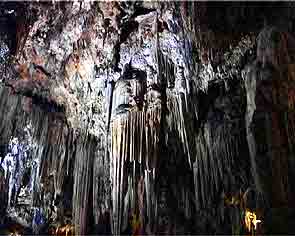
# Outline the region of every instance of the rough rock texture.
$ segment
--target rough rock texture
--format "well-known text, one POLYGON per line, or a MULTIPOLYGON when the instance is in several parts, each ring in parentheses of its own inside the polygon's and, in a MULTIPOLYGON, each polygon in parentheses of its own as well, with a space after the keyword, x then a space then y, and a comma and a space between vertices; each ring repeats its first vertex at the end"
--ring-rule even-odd
POLYGON ((8 204, 0 207, 0 216, 6 216, 1 224, 12 219, 38 233, 58 232, 63 227, 80 235, 88 233, 95 234, 245 234, 247 229, 243 220, 247 211, 255 212, 261 221, 256 231, 264 233, 292 233, 294 185, 292 181, 294 174, 294 73, 294 4, 286 2, 263 5, 256 3, 158 2, 135 2, 50 2, 0 3, 0 77, 0 162, 0 198, 8 204))
MULTIPOLYGON (((246 84, 248 103, 246 115, 247 132, 253 175, 257 189, 262 193, 264 199, 269 207, 273 210, 287 206, 293 206, 294 188, 292 181, 290 182, 294 174, 294 109, 293 103, 294 99, 294 51, 294 39, 291 35, 280 32, 277 28, 271 27, 267 27, 258 35, 257 50, 257 58, 251 67, 249 67, 246 73, 246 84)), ((282 232, 287 233, 291 230, 288 220, 282 232)))

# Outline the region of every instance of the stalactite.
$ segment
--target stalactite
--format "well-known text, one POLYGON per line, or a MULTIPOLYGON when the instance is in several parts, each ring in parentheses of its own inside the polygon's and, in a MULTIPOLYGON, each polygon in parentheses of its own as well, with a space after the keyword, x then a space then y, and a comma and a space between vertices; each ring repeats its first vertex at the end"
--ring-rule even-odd
MULTIPOLYGON (((192 154, 196 151, 194 151, 194 143, 193 134, 194 130, 192 130, 193 126, 193 119, 197 119, 197 117, 193 118, 188 112, 184 106, 183 96, 180 94, 175 94, 170 90, 167 95, 168 96, 167 101, 167 105, 169 112, 167 117, 168 129, 171 132, 175 132, 178 136, 182 147, 181 147, 184 152, 187 156, 187 161, 191 167, 192 154)), ((197 115, 197 110, 193 113, 197 115)), ((167 141, 169 137, 166 137, 167 141)))
MULTIPOLYGON (((127 228, 131 213, 139 226, 156 233, 157 225, 169 210, 168 201, 176 204, 175 218, 209 218, 202 215, 212 210, 214 216, 218 210, 225 219, 225 206, 221 206, 226 195, 232 194, 252 182, 243 165, 248 152, 245 148, 244 127, 240 121, 244 111, 236 115, 234 104, 244 110, 244 104, 240 103, 244 96, 244 87, 240 84, 230 85, 234 82, 240 83, 241 68, 253 59, 247 58, 254 48, 256 41, 247 36, 221 58, 215 61, 217 49, 213 44, 226 40, 221 37, 214 37, 215 30, 219 29, 217 19, 228 14, 231 7, 224 7, 223 13, 215 16, 207 4, 185 3, 151 3, 135 4, 129 3, 99 4, 99 14, 95 3, 58 4, 58 13, 55 7, 50 9, 59 16, 53 20, 55 14, 42 14, 43 7, 33 6, 35 18, 27 34, 27 38, 20 61, 26 69, 26 76, 20 70, 20 77, 26 78, 12 85, 11 89, 0 87, 0 144, 7 144, 22 133, 22 127, 28 126, 32 137, 30 148, 32 163, 30 185, 31 207, 42 208, 46 192, 49 196, 46 216, 62 221, 62 212, 50 213, 51 208, 61 209, 66 178, 73 185, 72 214, 76 234, 88 234, 88 215, 94 214, 94 224, 99 225, 106 212, 110 212, 112 233, 118 235, 127 228), (29 86, 32 81, 34 97, 45 91, 47 99, 59 100, 66 112, 58 109, 48 101, 38 105, 39 98, 20 96, 13 93, 24 85, 29 86), (73 68, 65 62, 77 45, 87 48, 86 63, 80 63, 85 59, 80 50, 74 53, 77 57, 72 64, 73 68), (95 106, 99 97, 105 97, 105 110, 95 106), (76 127, 87 127, 80 130, 73 129, 71 121, 78 117, 76 127), (101 126, 88 134, 92 122, 101 126), (228 99, 225 105, 216 103, 220 97, 228 99), (46 189, 46 183, 53 182, 52 192, 46 189), (63 80, 64 69, 68 78, 70 82, 63 80), (131 58, 127 66, 122 58, 131 58), (43 76, 34 76, 37 69, 43 76), (77 73, 82 76, 68 76, 77 73), (62 10, 66 10, 66 15, 61 14, 62 10), (232 90, 239 91, 232 95, 232 90), (190 206, 194 200, 195 207, 190 206), (61 27, 59 31, 52 30, 61 27), (83 86, 87 87, 86 93, 83 86)), ((295 166, 293 158, 295 150, 294 95, 293 85, 287 86, 279 81, 278 87, 284 87, 277 93, 288 97, 288 109, 277 115, 269 116, 265 121, 282 127, 273 137, 286 136, 285 149, 271 154, 273 170, 281 181, 280 186, 291 180, 284 177, 284 170, 290 171, 288 164, 295 166), (288 157, 282 162, 274 157, 284 155, 286 151, 288 157), (286 121, 279 125, 278 118, 286 121)), ((250 155, 256 155, 256 148, 252 130, 255 113, 258 82, 256 78, 246 84, 249 106, 246 112, 246 128, 249 143, 250 155)), ((258 67, 265 66, 265 60, 276 55, 263 46, 258 56, 258 67)), ((286 55, 284 69, 288 70, 290 81, 294 82, 294 69, 291 60, 292 55, 286 55)), ((255 158, 251 156, 255 186, 259 189, 257 164, 255 158)), ((289 54, 287 38, 285 34, 278 49, 282 54, 289 54)), ((279 68, 278 62, 285 55, 279 55, 271 59, 275 68, 279 68)), ((273 34, 267 30, 257 39, 271 43, 273 39, 265 40, 265 36, 273 34)), ((235 16, 226 23, 235 27, 235 16)), ((19 10, 15 9, 10 16, 18 16, 19 10)), ((168 225, 176 223, 176 219, 169 219, 168 225)), ((9 198, 15 197, 10 186, 9 198)), ((219 51, 223 52, 227 46, 226 42, 219 51)), ((228 24, 223 27, 228 32, 228 24)), ((22 167, 21 159, 16 159, 22 167)), ((39 214, 42 210, 33 209, 39 214)))
POLYGON ((93 186, 93 207, 94 221, 95 225, 101 224, 101 220, 105 217, 105 213, 110 210, 108 201, 109 197, 108 180, 109 172, 108 174, 109 164, 106 152, 107 147, 106 146, 106 138, 102 135, 98 141, 97 149, 94 156, 93 174, 93 178, 92 182, 93 186))
POLYGON ((94 156, 97 146, 97 141, 95 137, 90 135, 88 136, 82 136, 77 139, 77 145, 75 157, 74 177, 73 206, 73 219, 75 227, 75 232, 78 234, 84 234, 88 231, 86 227, 88 222, 87 215, 89 210, 89 204, 87 204, 89 199, 89 195, 91 186, 91 181, 93 177, 93 162, 94 156))
MULTIPOLYGON (((53 177, 54 187, 52 195, 54 199, 56 206, 61 209, 60 197, 63 197, 63 186, 65 176, 69 174, 66 170, 70 168, 71 162, 75 161, 74 170, 74 185, 73 208, 73 220, 75 224, 76 232, 82 234, 86 233, 87 213, 88 209, 86 204, 89 199, 89 192, 92 184, 93 164, 93 158, 96 148, 96 142, 94 138, 89 136, 81 135, 78 139, 74 136, 74 132, 70 129, 58 112, 45 112, 37 106, 32 106, 30 112, 25 111, 24 104, 28 103, 30 99, 20 95, 9 94, 9 89, 2 85, 0 88, 0 97, 2 97, 0 108, 3 111, 9 109, 10 113, 2 112, 1 121, 1 137, 2 143, 8 143, 9 137, 22 137, 22 127, 26 127, 29 123, 34 124, 31 128, 32 141, 30 149, 32 162, 30 187, 32 196, 31 207, 35 207, 39 208, 46 207, 42 202, 42 195, 47 193, 45 182, 51 176, 53 177)), ((62 212, 59 212, 57 216, 60 220, 63 218, 62 212)))
POLYGON ((239 183, 240 179, 247 181, 247 173, 244 171, 240 171, 238 176, 234 175, 236 166, 239 161, 239 155, 240 157, 239 149, 235 148, 240 146, 242 142, 238 135, 232 135, 227 123, 217 128, 208 126, 204 128, 204 133, 201 132, 197 137, 196 143, 197 145, 196 159, 194 163, 194 178, 197 209, 206 208, 214 198, 218 192, 222 189, 226 192, 234 192, 239 191, 232 186, 242 186, 248 183, 239 183))
POLYGON ((158 106, 151 109, 151 108, 141 111, 130 111, 124 114, 114 118, 111 124, 111 135, 112 139, 111 150, 111 163, 112 171, 111 176, 112 182, 113 222, 113 234, 119 234, 123 230, 122 226, 126 226, 126 222, 123 221, 130 216, 126 215, 129 204, 133 210, 138 205, 134 205, 138 198, 136 189, 138 176, 143 175, 145 179, 145 191, 148 208, 148 219, 151 220, 152 209, 153 195, 153 175, 157 158, 159 135, 159 129, 161 114, 161 110, 160 106, 158 106), (123 188, 125 182, 129 183, 127 189, 123 188), (131 169, 124 166, 130 163, 132 167, 131 169), (137 166, 139 166, 139 173, 137 173, 137 166), (142 173, 141 169, 145 170, 142 173), (127 173, 129 169, 131 172, 127 173))

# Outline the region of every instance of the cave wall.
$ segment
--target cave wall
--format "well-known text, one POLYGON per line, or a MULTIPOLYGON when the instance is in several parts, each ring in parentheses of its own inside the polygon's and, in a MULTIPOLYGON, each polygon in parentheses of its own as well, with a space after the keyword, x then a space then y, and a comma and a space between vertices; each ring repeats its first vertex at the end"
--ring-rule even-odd
POLYGON ((294 187, 291 180, 294 174, 294 48, 293 4, 288 2, 263 4, 256 3, 162 2, 32 2, 28 3, 1 3, 1 31, 0 46, 1 88, 0 119, 1 161, 3 168, 0 185, 5 190, 1 196, 8 203, 0 210, 39 233, 51 226, 58 227, 72 223, 76 234, 94 233, 98 234, 121 233, 146 234, 237 234, 247 232, 243 214, 253 210, 261 220, 257 230, 263 233, 290 233, 292 229, 294 187), (14 165, 7 171, 7 159, 14 165), (26 182, 25 174, 31 177, 26 182), (20 204, 23 198, 26 204, 20 204))

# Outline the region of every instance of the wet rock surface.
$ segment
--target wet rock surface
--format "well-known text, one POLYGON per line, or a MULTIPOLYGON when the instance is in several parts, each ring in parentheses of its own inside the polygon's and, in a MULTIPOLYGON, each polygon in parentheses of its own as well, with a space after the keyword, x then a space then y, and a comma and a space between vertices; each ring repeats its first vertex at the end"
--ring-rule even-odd
POLYGON ((246 234, 245 218, 247 212, 255 212, 261 221, 257 233, 290 233, 293 217, 294 173, 294 70, 295 48, 293 19, 294 3, 270 3, 265 6, 255 3, 163 2, 40 2, 10 3, 0 3, 0 25, 2 30, 0 38, 0 200, 4 203, 0 207, 1 224, 10 228, 9 222, 16 222, 36 234, 57 234, 61 232, 80 234, 246 234))

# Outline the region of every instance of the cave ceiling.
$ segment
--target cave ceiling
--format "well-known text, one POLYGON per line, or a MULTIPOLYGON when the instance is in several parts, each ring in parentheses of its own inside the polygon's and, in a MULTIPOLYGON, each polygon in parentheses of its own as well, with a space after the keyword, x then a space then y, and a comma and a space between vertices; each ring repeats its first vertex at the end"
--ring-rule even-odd
POLYGON ((50 234, 51 230, 81 234, 134 234, 245 234, 249 229, 259 233, 294 233, 292 227, 295 187, 291 180, 295 174, 294 156, 295 44, 294 34, 295 28, 294 14, 295 6, 294 2, 115 1, 49 1, 7 2, 0 2, 0 188, 0 197, 5 203, 0 208, 1 226, 11 219, 36 234, 50 234))

